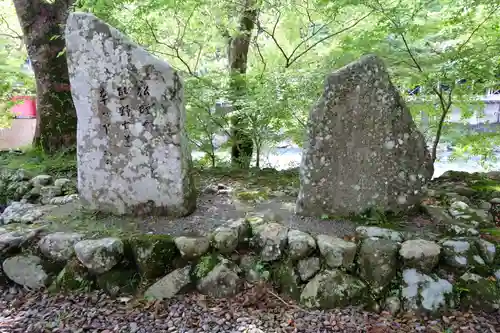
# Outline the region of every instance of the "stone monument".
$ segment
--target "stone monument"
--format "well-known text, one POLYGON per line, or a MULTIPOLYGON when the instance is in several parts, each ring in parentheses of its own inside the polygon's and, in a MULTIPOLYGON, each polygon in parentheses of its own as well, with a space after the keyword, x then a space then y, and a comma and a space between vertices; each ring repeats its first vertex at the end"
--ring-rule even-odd
POLYGON ((165 62, 153 56, 115 29, 88 13, 71 13, 67 21, 65 35, 71 90, 78 117, 77 141, 78 187, 81 200, 89 209, 117 214, 185 216, 193 212, 196 206, 196 194, 191 174, 191 155, 184 129, 185 113, 182 81, 177 72, 165 62))
POLYGON ((422 187, 433 176, 433 164, 423 136, 418 130, 406 105, 391 81, 383 62, 375 56, 369 55, 336 71, 327 77, 324 91, 319 101, 310 114, 300 169, 300 188, 295 212, 300 215, 319 216, 323 215, 342 216, 362 213, 371 208, 396 212, 404 211, 418 203, 422 193, 422 187))

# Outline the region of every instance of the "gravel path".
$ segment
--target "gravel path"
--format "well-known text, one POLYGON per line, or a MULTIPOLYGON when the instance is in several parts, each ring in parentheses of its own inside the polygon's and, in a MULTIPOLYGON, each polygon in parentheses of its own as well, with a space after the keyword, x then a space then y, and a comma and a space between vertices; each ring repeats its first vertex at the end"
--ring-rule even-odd
POLYGON ((437 332, 441 333, 456 332, 500 332, 500 314, 486 315, 466 313, 457 313, 435 320, 419 320, 411 317, 392 318, 386 314, 378 315, 351 308, 341 310, 305 312, 292 303, 287 303, 263 286, 250 289, 230 300, 217 301, 209 300, 197 293, 166 302, 148 303, 137 301, 127 297, 112 299, 101 293, 95 292, 87 294, 51 295, 41 292, 28 292, 15 287, 5 287, 1 289, 0 310, 0 333, 20 332, 27 333, 57 332, 62 333, 97 332, 101 333, 122 332, 140 333, 171 332, 183 333, 208 332, 212 333, 223 332, 267 333, 282 332, 326 333, 331 332, 365 332, 369 333, 396 332, 437 332))

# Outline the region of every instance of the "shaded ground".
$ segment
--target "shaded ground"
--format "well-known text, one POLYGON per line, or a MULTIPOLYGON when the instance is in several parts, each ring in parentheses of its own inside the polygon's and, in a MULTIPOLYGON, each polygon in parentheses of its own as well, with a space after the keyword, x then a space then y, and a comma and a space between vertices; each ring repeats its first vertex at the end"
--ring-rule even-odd
POLYGON ((196 211, 188 217, 174 219, 154 216, 142 218, 107 216, 85 212, 84 208, 74 203, 61 206, 52 211, 45 219, 53 223, 55 229, 78 230, 91 233, 134 232, 146 232, 177 235, 200 235, 208 232, 232 219, 236 219, 255 214, 268 216, 290 227, 315 234, 327 234, 339 237, 352 236, 360 222, 364 225, 372 223, 380 226, 426 234, 434 228, 429 219, 421 216, 390 218, 385 216, 371 217, 364 220, 355 222, 350 219, 321 217, 315 218, 298 216, 293 213, 299 184, 297 170, 284 171, 266 170, 245 172, 225 169, 216 169, 208 171, 198 171, 195 178, 200 192, 196 211))
POLYGON ((494 314, 455 312, 436 319, 419 319, 410 316, 393 318, 388 315, 371 313, 354 308, 326 311, 304 311, 295 304, 276 296, 264 286, 258 286, 245 291, 233 298, 220 301, 212 300, 197 294, 182 296, 167 302, 147 303, 126 297, 112 299, 100 292, 85 294, 59 295, 51 295, 41 292, 28 292, 16 287, 0 289, 0 333, 41 333, 48 332, 71 333, 92 332, 149 333, 166 332, 189 333, 234 333, 238 332, 255 333, 301 332, 305 333, 354 332, 379 333, 400 332, 424 332, 447 333, 470 332, 487 333, 500 331, 500 313, 494 314))
POLYGON ((115 229, 125 231, 149 232, 153 233, 177 235, 201 235, 211 231, 216 227, 225 223, 229 220, 244 217, 250 214, 256 213, 265 215, 270 214, 282 223, 293 228, 311 232, 312 234, 325 233, 341 237, 354 234, 356 223, 345 220, 326 220, 296 216, 293 212, 294 202, 294 197, 274 198, 261 203, 250 203, 240 202, 229 195, 203 194, 199 197, 197 210, 189 216, 183 218, 173 219, 162 217, 151 217, 143 218, 102 216, 85 213, 81 205, 72 203, 61 206, 52 211, 46 219, 55 222, 54 227, 71 230, 78 229, 84 230, 101 229, 115 229))

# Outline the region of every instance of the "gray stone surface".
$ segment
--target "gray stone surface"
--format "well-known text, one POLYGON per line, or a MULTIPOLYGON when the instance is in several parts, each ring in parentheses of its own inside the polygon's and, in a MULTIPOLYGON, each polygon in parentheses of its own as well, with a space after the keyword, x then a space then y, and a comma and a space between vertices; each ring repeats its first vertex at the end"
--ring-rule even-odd
POLYGON ((238 274, 224 263, 220 263, 212 269, 207 275, 199 280, 197 284, 197 290, 201 293, 216 298, 222 298, 234 296, 238 291, 241 284, 238 274))
POLYGON ((321 266, 320 258, 316 257, 311 257, 297 261, 297 270, 299 274, 300 279, 303 281, 307 281, 311 278, 320 270, 321 266))
POLYGON ((216 228, 212 236, 213 246, 222 253, 229 253, 233 252, 237 248, 239 241, 238 228, 231 228, 227 226, 223 226, 216 228))
POLYGON ((252 243, 260 250, 260 254, 263 261, 271 261, 278 260, 282 255, 286 246, 288 237, 288 228, 281 224, 277 223, 267 223, 265 224, 259 225, 253 228, 254 238, 253 236, 252 243))
POLYGON ((69 194, 71 195, 67 195, 56 197, 55 197, 49 200, 49 204, 52 205, 63 205, 68 203, 75 202, 79 200, 79 198, 78 194, 69 194))
POLYGON ((402 233, 394 230, 383 228, 371 226, 361 226, 356 228, 356 237, 360 239, 371 238, 371 237, 392 240, 398 242, 403 242, 403 237, 402 233))
POLYGON ((55 261, 63 262, 68 260, 75 254, 74 248, 74 244, 75 244, 83 239, 83 235, 76 233, 54 232, 56 233, 49 234, 45 236, 39 241, 38 245, 40 250, 44 256, 55 261))
POLYGON ((51 175, 47 175, 41 174, 42 175, 38 175, 32 178, 30 181, 33 185, 34 186, 44 186, 49 185, 51 184, 53 179, 51 175))
POLYGON ((68 18, 65 33, 71 90, 78 117, 77 147, 78 151, 78 190, 83 203, 90 209, 118 214, 153 214, 177 216, 185 216, 194 211, 196 204, 196 195, 190 169, 192 164, 190 151, 184 127, 185 111, 182 82, 178 73, 165 62, 151 55, 118 31, 88 13, 71 13, 68 18))
POLYGON ((238 219, 238 220, 230 222, 226 224, 215 229, 212 235, 213 246, 222 253, 230 253, 237 249, 239 243, 245 241, 245 239, 248 235, 248 223, 243 219, 238 219))
POLYGON ((182 289, 186 287, 191 283, 190 276, 190 266, 186 266, 186 267, 179 269, 173 271, 160 279, 147 289, 144 295, 145 298, 150 299, 159 299, 157 300, 167 299, 171 298, 178 294, 182 289))
POLYGON ((121 239, 109 237, 110 238, 105 238, 93 240, 84 240, 79 242, 74 245, 76 255, 79 261, 92 272, 97 274, 101 274, 108 271, 121 261, 124 253, 124 245, 121 239))
POLYGON ((495 261, 496 255, 496 247, 494 244, 483 239, 477 239, 476 244, 482 257, 485 261, 487 264, 491 264, 495 261))
POLYGON ((316 242, 314 238, 309 234, 298 230, 292 229, 294 230, 289 230, 288 235, 288 245, 290 258, 293 260, 296 260, 304 258, 316 249, 316 242))
POLYGON ((403 260, 404 266, 412 268, 416 268, 424 272, 431 272, 434 267, 438 264, 441 251, 441 247, 434 242, 422 239, 404 241, 399 251, 399 253, 403 260))
POLYGON ((449 281, 435 277, 431 277, 427 275, 423 274, 412 268, 403 271, 403 279, 402 298, 405 311, 427 311, 433 313, 448 308, 452 306, 450 297, 453 292, 453 286, 449 281))
POLYGON ((0 216, 0 220, 3 224, 16 223, 23 223, 27 224, 32 223, 36 221, 41 218, 44 214, 52 208, 52 206, 43 206, 27 203, 16 202, 12 202, 4 211, 0 216))
POLYGON ((384 304, 384 309, 393 315, 396 315, 401 309, 401 301, 399 297, 397 296, 390 296, 386 298, 384 304))
POLYGON ((41 265, 42 261, 39 257, 31 255, 19 255, 7 259, 3 262, 2 267, 4 272, 7 277, 16 283, 21 285, 30 289, 39 289, 45 287, 49 281, 49 277, 41 265))
POLYGON ((395 211, 403 211, 417 203, 422 195, 422 186, 432 177, 433 168, 423 135, 417 130, 410 113, 403 100, 391 82, 384 65, 377 57, 370 55, 346 66, 328 76, 323 95, 310 114, 300 170, 300 189, 295 210, 298 214, 311 216, 359 214, 369 208, 374 207, 395 211))
POLYGON ((43 204, 49 204, 51 199, 62 195, 63 193, 61 188, 54 185, 47 185, 49 186, 44 186, 40 188, 40 197, 41 195, 40 202, 43 204))
POLYGON ((329 309, 362 303, 363 299, 366 295, 367 286, 362 281, 355 277, 347 274, 339 270, 327 270, 318 274, 306 284, 300 296, 300 302, 305 306, 309 308, 316 308, 329 309))
POLYGON ((0 233, 0 255, 8 252, 12 250, 19 250, 23 246, 34 240, 44 229, 42 228, 37 228, 21 230, 9 231, 1 228, 0 233))
POLYGON ((331 268, 336 268, 340 267, 349 268, 353 265, 356 253, 357 247, 355 243, 345 241, 345 240, 327 235, 317 235, 317 241, 318 247, 322 256, 324 257, 326 265, 331 268))
POLYGON ((473 241, 466 238, 455 238, 441 241, 443 261, 451 267, 463 270, 474 268, 479 269, 482 267, 487 268, 484 259, 480 255, 475 245, 471 242, 473 241))
POLYGON ((210 246, 210 240, 206 237, 189 237, 181 236, 176 238, 175 238, 174 242, 177 247, 183 258, 190 260, 195 259, 203 255, 209 250, 210 246))
POLYGON ((360 272, 360 277, 371 286, 373 294, 381 292, 391 283, 397 272, 397 252, 399 247, 397 242, 392 240, 375 238, 369 238, 364 240, 360 248, 358 257, 358 261, 360 272))
POLYGON ((66 186, 66 185, 71 183, 71 180, 67 178, 59 178, 54 181, 54 186, 61 188, 61 189, 66 186))

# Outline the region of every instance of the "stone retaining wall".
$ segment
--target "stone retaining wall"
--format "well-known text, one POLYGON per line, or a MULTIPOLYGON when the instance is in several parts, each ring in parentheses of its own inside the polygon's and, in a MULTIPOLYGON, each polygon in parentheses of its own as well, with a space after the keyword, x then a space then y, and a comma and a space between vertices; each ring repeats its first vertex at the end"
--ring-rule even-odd
POLYGON ((113 295, 143 291, 146 298, 165 299, 192 288, 212 297, 229 297, 241 290, 244 281, 255 283, 261 280, 271 281, 281 293, 290 295, 307 308, 330 308, 351 305, 366 305, 378 310, 384 309, 393 313, 398 311, 437 312, 460 306, 472 306, 487 310, 496 310, 500 302, 500 289, 493 277, 500 279, 499 258, 495 245, 482 239, 462 238, 446 238, 436 242, 422 239, 407 239, 399 232, 376 227, 358 227, 355 240, 346 240, 326 235, 313 236, 301 231, 289 229, 278 223, 256 216, 232 222, 215 230, 210 237, 182 237, 174 238, 164 235, 147 235, 119 238, 84 239, 80 234, 59 232, 46 234, 42 228, 1 229, 0 245, 3 273, 9 280, 32 289, 46 288, 67 290, 98 287, 113 295))
MULTIPOLYGON (((280 293, 288 295, 299 301, 304 308, 330 308, 351 305, 362 305, 374 310, 384 310, 394 313, 405 311, 429 314, 440 313, 452 308, 467 307, 492 311, 500 308, 500 257, 497 244, 479 237, 481 227, 494 225, 493 212, 498 198, 479 202, 476 197, 450 192, 448 181, 438 183, 422 205, 432 219, 443 223, 442 234, 426 234, 398 231, 372 226, 359 226, 354 237, 342 239, 327 235, 312 235, 286 226, 263 216, 250 216, 244 219, 229 221, 205 237, 171 237, 167 235, 140 235, 91 239, 77 233, 57 232, 49 233, 44 226, 37 227, 19 223, 9 223, 0 229, 0 254, 3 283, 14 282, 31 289, 74 290, 100 287, 112 295, 138 293, 149 299, 166 299, 192 289, 215 298, 230 297, 244 288, 245 283, 271 282, 280 293)), ((10 208, 24 203, 13 202, 1 216, 3 221, 10 208)))

